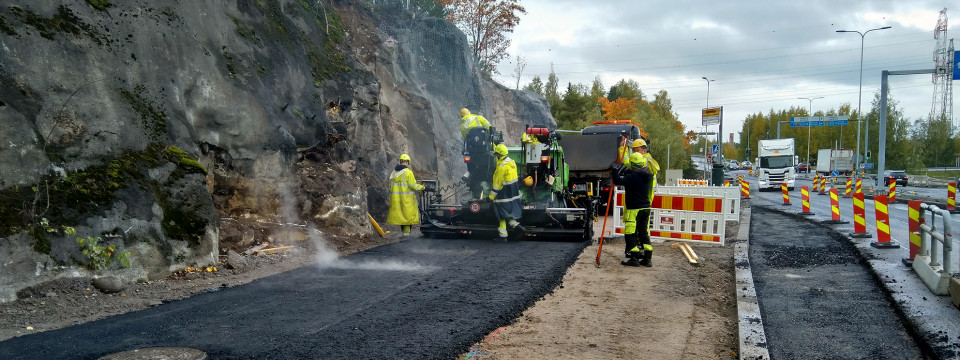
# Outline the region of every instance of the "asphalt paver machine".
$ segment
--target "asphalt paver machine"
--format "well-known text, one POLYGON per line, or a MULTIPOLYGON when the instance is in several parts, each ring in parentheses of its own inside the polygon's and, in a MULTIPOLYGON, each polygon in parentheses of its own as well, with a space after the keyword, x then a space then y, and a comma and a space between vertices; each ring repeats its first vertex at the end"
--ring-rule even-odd
MULTIPOLYGON (((592 239, 596 204, 596 198, 587 186, 571 186, 569 180, 569 169, 566 163, 563 149, 559 144, 560 134, 542 127, 527 128, 524 134, 524 140, 519 147, 508 147, 509 155, 517 163, 518 183, 522 199, 522 218, 518 220, 524 227, 524 231, 510 230, 512 239, 556 241, 581 241, 592 239)), ((489 192, 484 191, 477 200, 468 200, 457 203, 445 203, 440 191, 441 187, 437 180, 428 180, 423 182, 426 188, 420 195, 421 217, 421 232, 427 237, 493 239, 497 237, 497 221, 492 202, 485 199, 489 192)), ((469 177, 477 179, 490 179, 495 168, 495 162, 493 166, 467 167, 479 173, 471 173, 469 177), (488 168, 489 173, 479 171, 488 168)), ((493 156, 492 147, 488 145, 488 154, 465 153, 465 161, 493 156)), ((491 139, 498 137, 491 135, 491 139)))

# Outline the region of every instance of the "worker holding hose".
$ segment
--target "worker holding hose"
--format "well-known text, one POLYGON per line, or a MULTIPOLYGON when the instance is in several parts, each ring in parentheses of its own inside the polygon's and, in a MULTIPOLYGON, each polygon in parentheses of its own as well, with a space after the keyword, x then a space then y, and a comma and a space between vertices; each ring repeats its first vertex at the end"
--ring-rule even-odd
POLYGON ((613 184, 625 186, 624 232, 626 260, 621 261, 621 265, 628 266, 642 266, 651 267, 653 248, 651 244, 648 229, 651 206, 650 198, 653 178, 653 174, 648 167, 647 158, 638 151, 630 155, 627 168, 619 164, 613 175, 613 184), (643 248, 642 255, 639 249, 643 248))
POLYGON ((420 223, 416 192, 424 190, 424 186, 418 183, 412 171, 409 167, 411 159, 408 154, 401 154, 399 158, 399 163, 389 177, 390 185, 390 203, 387 221, 388 224, 401 226, 402 233, 401 237, 409 237, 412 229, 412 225, 420 223))

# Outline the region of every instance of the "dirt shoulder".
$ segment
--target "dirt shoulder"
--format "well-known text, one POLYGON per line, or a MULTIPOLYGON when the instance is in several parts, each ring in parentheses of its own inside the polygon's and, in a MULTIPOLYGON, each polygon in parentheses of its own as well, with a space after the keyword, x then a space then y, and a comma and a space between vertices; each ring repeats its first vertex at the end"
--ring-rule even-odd
MULTIPOLYGON (((595 265, 598 243, 588 247, 568 271, 561 286, 528 309, 514 324, 498 329, 459 359, 466 359, 481 355, 487 359, 737 359, 738 333, 733 246, 692 246, 701 259, 699 267, 691 265, 673 241, 654 244, 653 268, 624 267, 618 263, 623 258, 624 241, 604 242, 599 269, 595 265)), ((728 239, 736 236, 740 224, 728 224, 726 231, 728 239)))

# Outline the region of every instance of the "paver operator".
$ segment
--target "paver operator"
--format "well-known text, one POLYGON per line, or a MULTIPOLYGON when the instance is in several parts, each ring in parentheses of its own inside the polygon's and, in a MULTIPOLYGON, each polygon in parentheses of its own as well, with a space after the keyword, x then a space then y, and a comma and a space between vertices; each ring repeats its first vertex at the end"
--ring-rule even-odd
POLYGON ((493 176, 493 182, 489 198, 493 203, 493 207, 499 222, 498 229, 498 235, 501 240, 507 240, 508 236, 507 229, 507 225, 520 231, 526 231, 517 220, 521 218, 522 213, 521 200, 518 183, 518 177, 516 163, 511 158, 507 156, 508 150, 504 144, 499 144, 494 147, 494 152, 497 158, 497 162, 496 169, 493 176))
POLYGON ((471 114, 467 108, 463 108, 460 110, 461 120, 461 124, 460 128, 461 134, 465 137, 470 129, 477 127, 480 127, 489 129, 490 125, 487 119, 481 115, 475 114, 471 114))
POLYGON ((401 225, 402 237, 409 237, 412 229, 412 225, 421 223, 420 222, 416 192, 424 190, 424 186, 418 183, 412 171, 409 167, 411 159, 408 154, 401 154, 399 158, 399 163, 389 177, 390 185, 390 203, 387 223, 393 225, 401 225))
POLYGON ((649 230, 648 226, 651 209, 650 195, 653 175, 647 165, 646 157, 637 152, 630 155, 628 168, 619 164, 613 174, 613 184, 625 186, 624 235, 626 245, 625 250, 626 259, 620 262, 626 266, 642 266, 651 267, 653 247, 650 242, 649 230), (643 249, 642 255, 640 251, 641 245, 643 249))

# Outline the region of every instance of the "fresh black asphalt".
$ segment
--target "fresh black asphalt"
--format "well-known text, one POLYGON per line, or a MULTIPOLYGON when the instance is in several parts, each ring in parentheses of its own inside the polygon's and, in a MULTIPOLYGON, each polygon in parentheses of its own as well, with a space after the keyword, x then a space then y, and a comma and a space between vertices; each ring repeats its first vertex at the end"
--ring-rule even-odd
POLYGON ((750 233, 750 261, 771 359, 925 359, 919 347, 902 322, 890 300, 850 243, 839 234, 796 217, 753 206, 750 233))
POLYGON ((326 267, 308 266, 231 288, 223 288, 152 308, 66 328, 23 336, 0 342, 0 359, 93 359, 109 354, 144 347, 174 346, 201 349, 214 359, 454 359, 487 334, 513 321, 529 306, 559 285, 567 268, 572 265, 587 243, 521 242, 498 243, 489 241, 415 239, 375 248, 339 259, 326 267))

